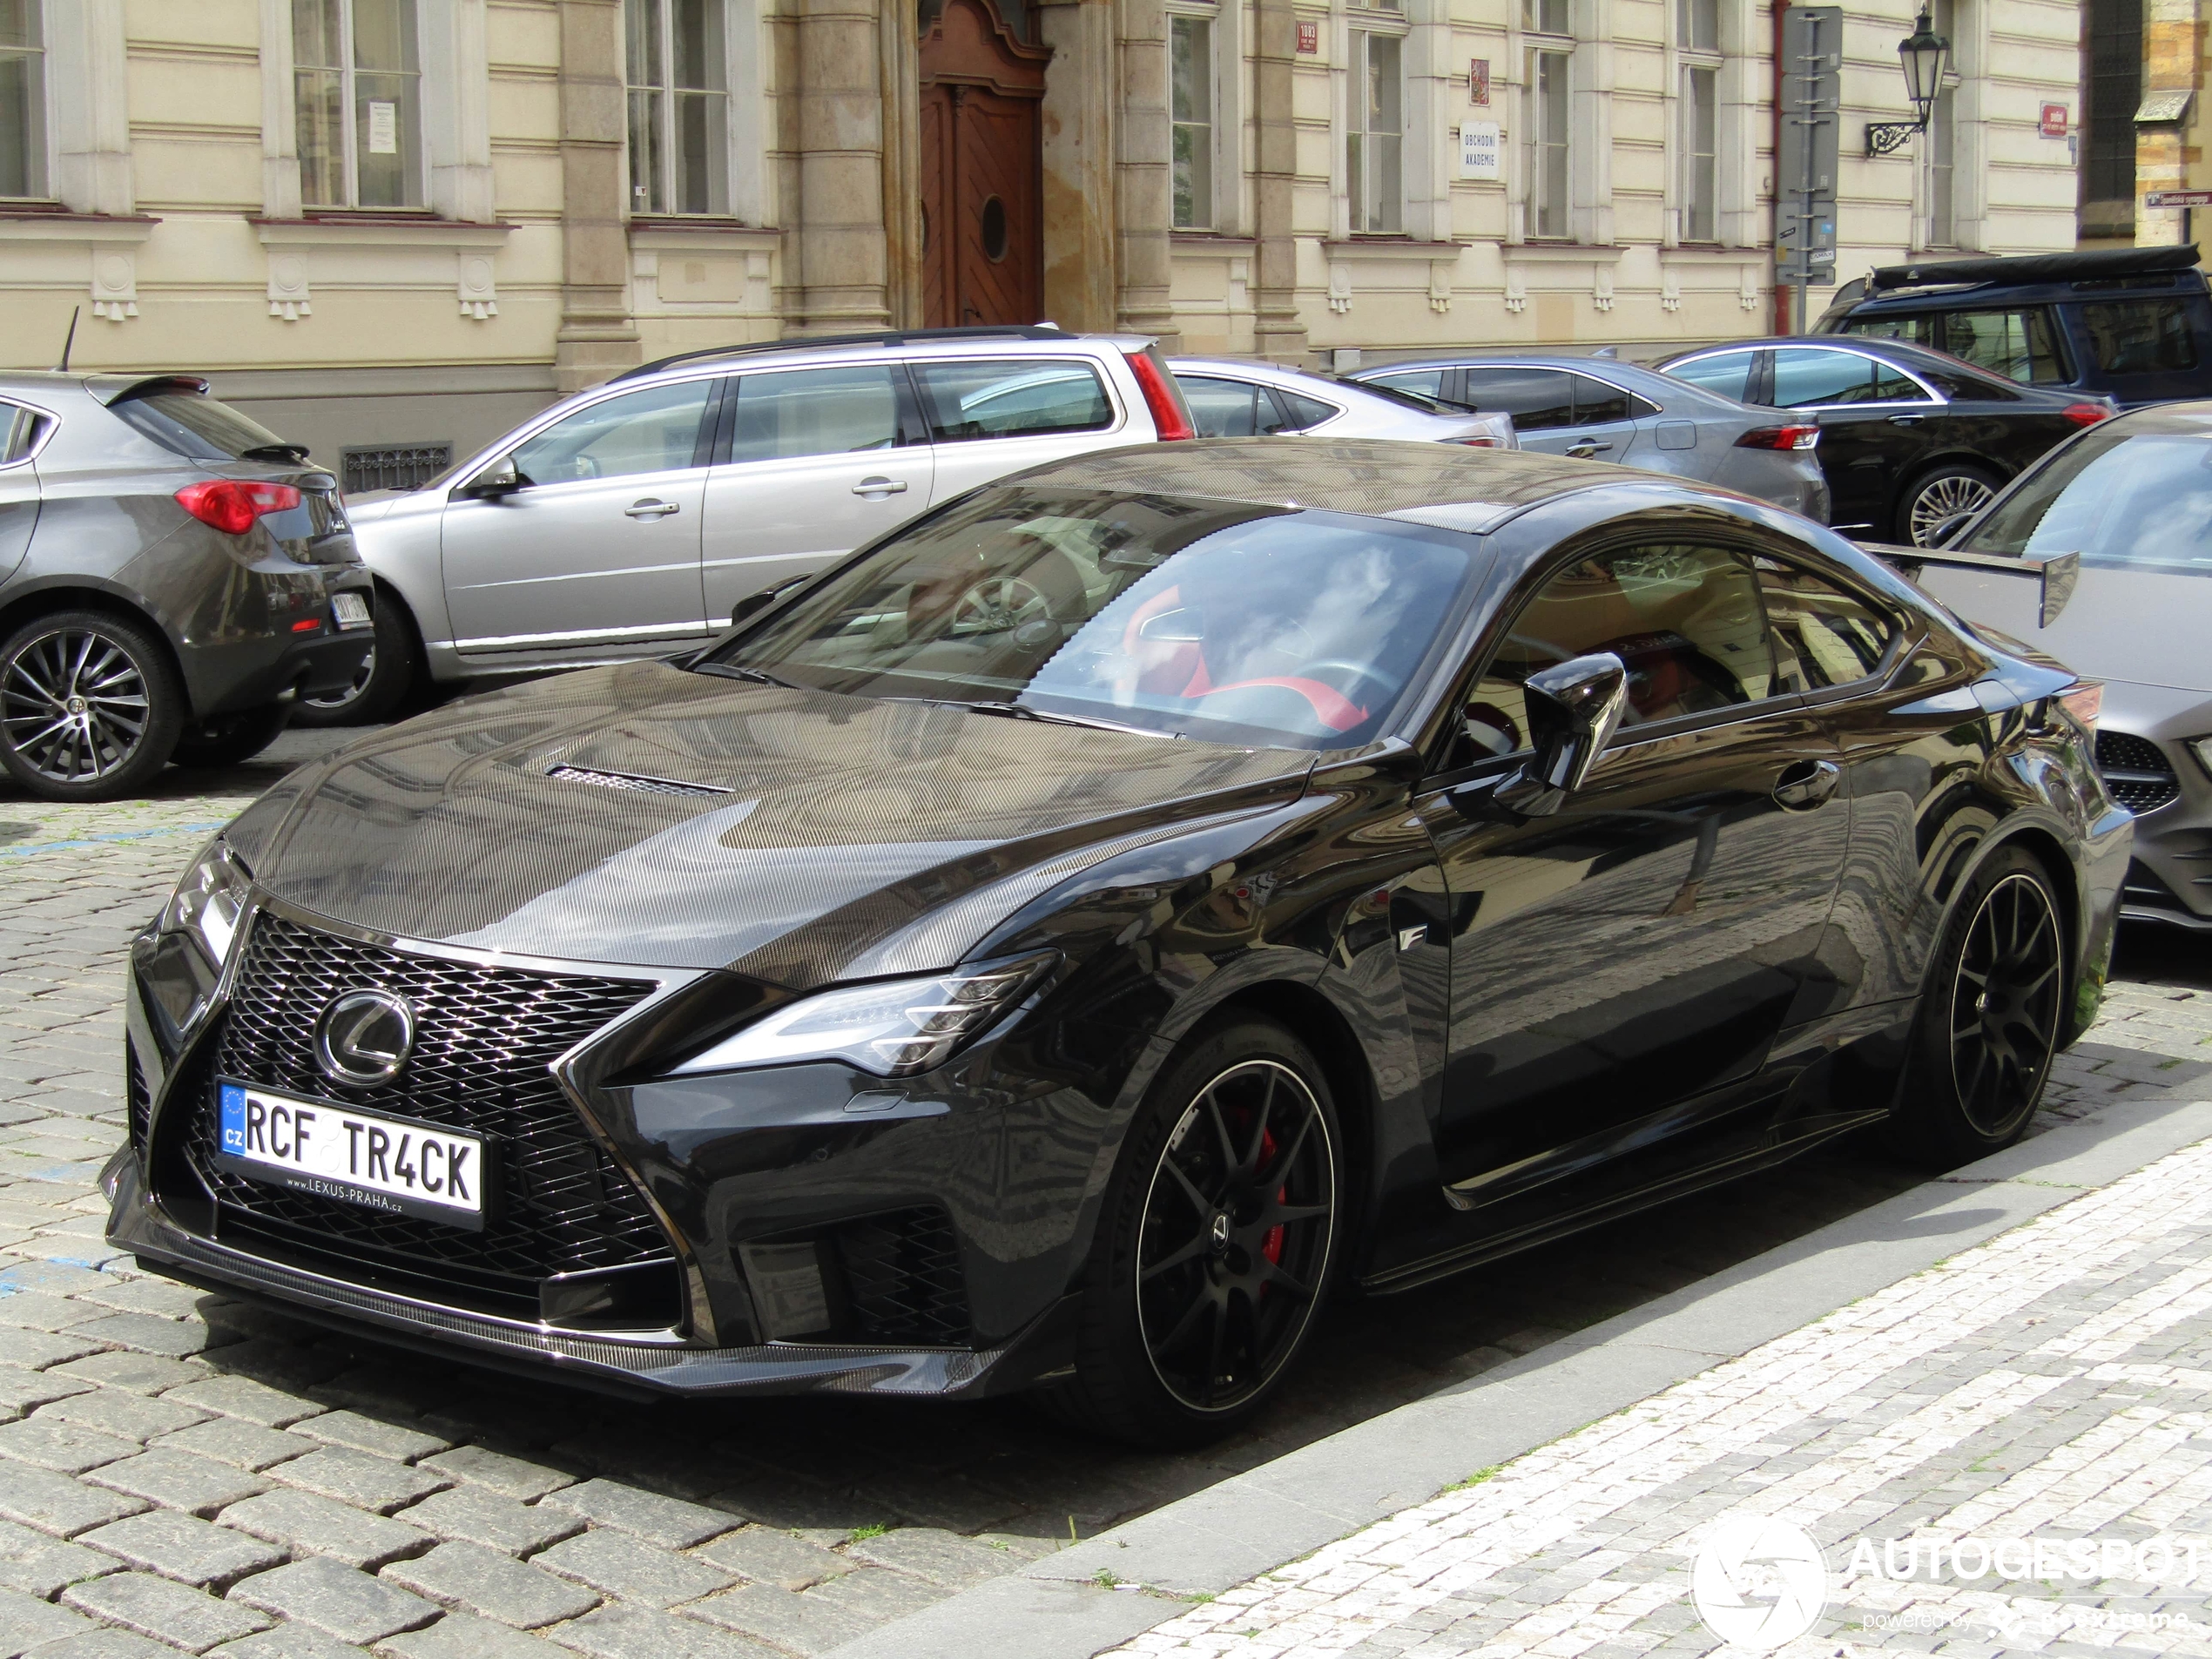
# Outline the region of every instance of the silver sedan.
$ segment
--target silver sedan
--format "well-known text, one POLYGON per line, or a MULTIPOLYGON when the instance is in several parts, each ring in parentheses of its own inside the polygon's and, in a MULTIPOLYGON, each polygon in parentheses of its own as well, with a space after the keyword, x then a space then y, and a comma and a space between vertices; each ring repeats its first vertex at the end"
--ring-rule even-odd
POLYGON ((1632 363, 1566 354, 1465 353, 1371 365, 1347 377, 1361 383, 1428 396, 1447 404, 1509 414, 1524 449, 1615 462, 1703 481, 1775 503, 1825 523, 1830 506, 1829 489, 1816 452, 1820 430, 1811 419, 1751 406, 1632 363))
POLYGON ((1510 416, 1451 408, 1435 400, 1386 388, 1363 386, 1298 369, 1232 359, 1178 357, 1169 360, 1201 437, 1247 437, 1286 435, 1453 442, 1483 448, 1519 448, 1510 416))

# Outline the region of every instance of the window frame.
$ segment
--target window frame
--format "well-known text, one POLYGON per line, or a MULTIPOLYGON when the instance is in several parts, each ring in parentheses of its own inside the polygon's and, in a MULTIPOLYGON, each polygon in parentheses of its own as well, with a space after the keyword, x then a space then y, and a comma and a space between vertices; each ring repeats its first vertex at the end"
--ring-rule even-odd
MULTIPOLYGON (((909 378, 922 444, 962 446, 981 443, 1088 436, 1122 429, 1130 420, 1130 409, 1116 389, 1115 377, 1099 360, 1077 351, 1056 351, 1031 356, 986 352, 968 355, 933 355, 900 360, 909 378), (921 370, 939 366, 957 366, 987 362, 1033 365, 1040 368, 1051 364, 1080 366, 1090 373, 1100 388, 1110 417, 1103 425, 1082 428, 1058 428, 976 435, 969 437, 937 437, 930 416, 934 395, 923 383, 921 370)), ((834 367, 827 364, 808 367, 834 367)))
POLYGON ((1174 233, 1220 234, 1224 219, 1223 47, 1227 31, 1218 0, 1169 0, 1166 11, 1169 42, 1168 110, 1170 138, 1170 229, 1174 233), (1206 78, 1207 118, 1203 123, 1179 118, 1175 113, 1177 23, 1203 24, 1206 34, 1208 59, 1206 78), (1184 223, 1177 219, 1173 185, 1175 137, 1179 129, 1204 125, 1206 131, 1207 174, 1204 222, 1184 223))
POLYGON ((741 102, 732 69, 732 45, 743 17, 726 0, 701 0, 717 14, 718 49, 712 55, 719 87, 679 87, 675 82, 675 0, 622 0, 619 10, 623 31, 624 179, 628 192, 625 212, 630 219, 725 219, 734 214, 739 191, 735 138, 741 102), (720 199, 697 211, 678 206, 677 145, 680 98, 716 96, 721 103, 721 140, 718 155, 710 144, 711 197, 717 186, 720 199), (644 206, 637 202, 638 167, 631 111, 640 93, 658 97, 660 113, 654 124, 660 159, 651 188, 661 192, 662 205, 655 206, 650 194, 644 206), (652 9, 663 79, 657 84, 635 80, 629 54, 631 7, 642 3, 652 9))
POLYGON ((26 10, 33 24, 36 44, 0 49, 0 57, 32 59, 34 73, 26 77, 33 102, 25 134, 26 189, 24 193, 0 195, 0 203, 48 203, 57 199, 54 190, 56 151, 54 129, 52 49, 44 0, 29 0, 26 10))
MULTIPOLYGON (((332 65, 301 64, 295 22, 287 17, 287 51, 295 163, 299 169, 300 206, 304 212, 383 213, 420 214, 430 211, 430 152, 427 101, 433 78, 425 36, 423 0, 410 0, 417 67, 413 71, 415 165, 400 204, 363 204, 361 199, 355 10, 357 0, 336 0, 341 28, 338 73, 342 114, 339 161, 342 200, 309 200, 304 185, 308 169, 300 158, 300 79, 303 73, 329 73, 332 65)), ((404 134, 401 138, 402 157, 407 147, 404 134)))
MULTIPOLYGON (((1764 384, 1762 389, 1770 400, 1777 395, 1776 386, 1779 354, 1784 351, 1824 352, 1856 357, 1878 365, 1912 381, 1926 395, 1923 399, 1819 403, 1785 406, 1795 411, 1835 410, 1851 412, 1871 409, 1943 408, 1951 401, 1910 368, 1883 360, 1869 352, 1843 347, 1799 341, 1763 347, 1770 354, 1764 368, 1764 384)), ((1785 407, 1776 401, 1761 406, 1782 410, 1785 407)))
MULTIPOLYGON (((1573 242, 1576 240, 1574 208, 1576 152, 1574 141, 1576 37, 1530 30, 1523 34, 1525 140, 1522 145, 1527 185, 1524 199, 1524 239, 1530 242, 1573 242), (1564 105, 1566 136, 1554 145, 1548 137, 1542 111, 1541 60, 1556 59, 1564 82, 1561 102, 1564 105), (1557 229, 1545 229, 1545 152, 1554 146, 1561 152, 1563 199, 1556 204, 1557 229)), ((1531 17, 1541 16, 1534 8, 1541 0, 1531 0, 1531 17)))
POLYGON ((1412 24, 1402 7, 1354 4, 1346 11, 1345 30, 1346 79, 1342 134, 1337 154, 1342 171, 1348 236, 1354 237, 1406 237, 1409 217, 1408 152, 1414 137, 1407 58, 1412 44, 1412 24), (1357 208, 1361 205, 1372 206, 1376 195, 1372 183, 1374 146, 1366 142, 1382 131, 1366 126, 1370 42, 1378 37, 1393 39, 1397 45, 1397 102, 1399 125, 1395 132, 1398 179, 1391 212, 1395 225, 1377 230, 1362 221, 1357 208), (1361 165, 1355 171, 1352 158, 1355 138, 1360 139, 1361 165))
POLYGON ((58 418, 49 410, 14 399, 0 398, 0 471, 31 464, 52 439, 60 423, 58 418), (17 421, 26 416, 38 424, 23 451, 10 458, 6 448, 17 421))

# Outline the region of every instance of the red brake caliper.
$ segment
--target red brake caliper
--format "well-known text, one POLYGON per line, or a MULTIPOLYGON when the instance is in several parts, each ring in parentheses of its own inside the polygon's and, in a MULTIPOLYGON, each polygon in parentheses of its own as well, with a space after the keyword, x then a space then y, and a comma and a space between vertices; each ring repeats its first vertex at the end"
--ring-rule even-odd
MULTIPOLYGON (((1285 1227, 1279 1224, 1267 1231, 1262 1244, 1262 1252, 1271 1263, 1279 1264, 1283 1246, 1285 1227)), ((1277 1143, 1271 1130, 1264 1132, 1261 1144, 1260 1161, 1263 1165, 1271 1157, 1277 1143)), ((1287 1203, 1287 1185, 1278 1190, 1276 1198, 1278 1203, 1287 1203)))

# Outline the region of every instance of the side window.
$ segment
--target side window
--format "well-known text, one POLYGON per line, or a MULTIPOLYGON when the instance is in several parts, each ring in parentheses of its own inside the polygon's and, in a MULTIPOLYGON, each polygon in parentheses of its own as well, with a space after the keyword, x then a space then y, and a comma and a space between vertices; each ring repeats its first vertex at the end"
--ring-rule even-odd
POLYGON ((1384 386, 1433 399, 1440 399, 1445 395, 1442 389, 1447 370, 1440 368, 1403 371, 1361 377, 1361 383, 1384 386))
POLYGON ((1114 423, 1114 408, 1096 371, 1086 362, 1062 360, 1014 359, 1005 360, 921 361, 911 363, 934 440, 948 442, 1103 429, 1114 423))
POLYGON ((1574 420, 1571 376, 1564 371, 1538 368, 1470 368, 1467 371, 1467 401, 1480 411, 1504 411, 1512 416, 1516 429, 1523 432, 1572 426, 1574 420))
POLYGON ((1911 375, 1878 359, 1872 361, 1872 389, 1869 401, 1878 402, 1928 402, 1932 401, 1927 390, 1911 375))
POLYGON ((1849 685, 1877 672, 1898 631, 1895 621, 1865 600, 1804 570, 1761 556, 1754 561, 1775 651, 1777 693, 1795 693, 1849 685))
POLYGON ((605 399, 579 410, 518 445, 513 453, 517 473, 530 482, 542 484, 687 469, 697 463, 701 422, 717 382, 705 378, 645 388, 605 399))
POLYGON ((1757 354, 1748 350, 1722 353, 1670 367, 1665 371, 1671 376, 1739 401, 1748 401, 1757 354))
POLYGON ((2194 369, 2199 362, 2188 303, 2180 298, 2083 305, 2080 313, 2099 369, 2114 374, 2168 372, 2194 369))
POLYGON ((1915 315, 1858 318, 1843 323, 1841 333, 1870 338, 1900 340, 1919 345, 1933 347, 1938 345, 1936 319, 1932 313, 1915 315))
POLYGON ((1588 375, 1573 374, 1574 425, 1581 426, 1612 423, 1657 414, 1657 409, 1642 398, 1588 375))
POLYGON ((2028 383, 2061 383, 2069 378, 2055 340, 2048 310, 2040 307, 2020 309, 1952 313, 1944 317, 1939 348, 1983 369, 2015 381, 2028 383))
POLYGON ((730 461, 742 462, 881 449, 895 446, 898 437, 897 398, 889 368, 873 367, 751 374, 738 379, 730 461))
MULTIPOLYGON (((1895 377, 1895 372, 1856 352, 1817 348, 1782 348, 1774 353, 1772 404, 1785 408, 1892 401, 1877 395, 1878 384, 1887 384, 1880 376, 1895 377)), ((1910 389, 1911 396, 1921 396, 1916 388, 1910 389)))
POLYGON ((1285 422, 1278 430, 1291 433, 1305 431, 1337 416, 1343 411, 1335 406, 1318 399, 1307 397, 1277 388, 1274 395, 1285 411, 1285 422))
POLYGON ((1261 389, 1254 384, 1206 376, 1178 374, 1177 378, 1190 409, 1197 435, 1202 437, 1250 437, 1260 432, 1263 413, 1271 425, 1272 410, 1260 410, 1261 389))
POLYGON ((0 403, 0 465, 12 464, 23 459, 35 448, 48 418, 28 409, 0 403))
POLYGON ((1531 674, 1576 657, 1602 651, 1618 654, 1629 671, 1629 694, 1623 727, 1747 704, 1776 693, 1774 664, 1751 567, 1743 557, 1728 550, 1688 543, 1642 545, 1582 560, 1552 576, 1515 618, 1467 702, 1453 764, 1467 765, 1531 746, 1524 685, 1531 674))

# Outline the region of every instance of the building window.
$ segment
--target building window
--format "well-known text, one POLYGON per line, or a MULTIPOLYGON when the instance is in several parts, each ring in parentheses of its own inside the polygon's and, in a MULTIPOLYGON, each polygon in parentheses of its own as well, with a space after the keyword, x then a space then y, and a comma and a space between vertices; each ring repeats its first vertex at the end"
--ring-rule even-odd
POLYGON ((1214 160, 1216 138, 1215 23, 1211 16, 1175 15, 1170 17, 1173 225, 1177 229, 1211 230, 1215 225, 1214 160))
POLYGON ((1354 233, 1399 234, 1404 229, 1403 147, 1404 142, 1403 36, 1355 27, 1349 35, 1349 64, 1352 81, 1346 135, 1346 170, 1351 205, 1350 225, 1354 233))
POLYGON ((422 206, 419 44, 414 0, 292 0, 296 123, 302 202, 305 206, 349 208, 409 208, 422 206))
POLYGON ((1676 0, 1676 44, 1681 76, 1677 147, 1681 167, 1678 235, 1683 241, 1708 242, 1718 240, 1718 105, 1721 64, 1719 0, 1676 0))
POLYGON ((1529 54, 1528 165, 1531 233, 1538 238, 1564 238, 1569 235, 1570 120, 1569 89, 1571 51, 1541 47, 1529 54))
POLYGON ((628 125, 631 210, 636 214, 724 215, 730 212, 727 63, 724 29, 725 0, 624 0, 629 96, 628 125))
POLYGON ((2140 103, 2142 71, 2142 9, 2141 0, 2092 0, 2087 9, 2087 58, 2080 196, 2085 210, 2085 234, 2132 234, 2136 184, 2136 136, 2133 118, 2140 103), (2090 204, 2106 204, 2103 212, 2087 212, 2090 204))
POLYGON ((45 72, 40 0, 0 0, 0 198, 36 198, 46 195, 45 72))

